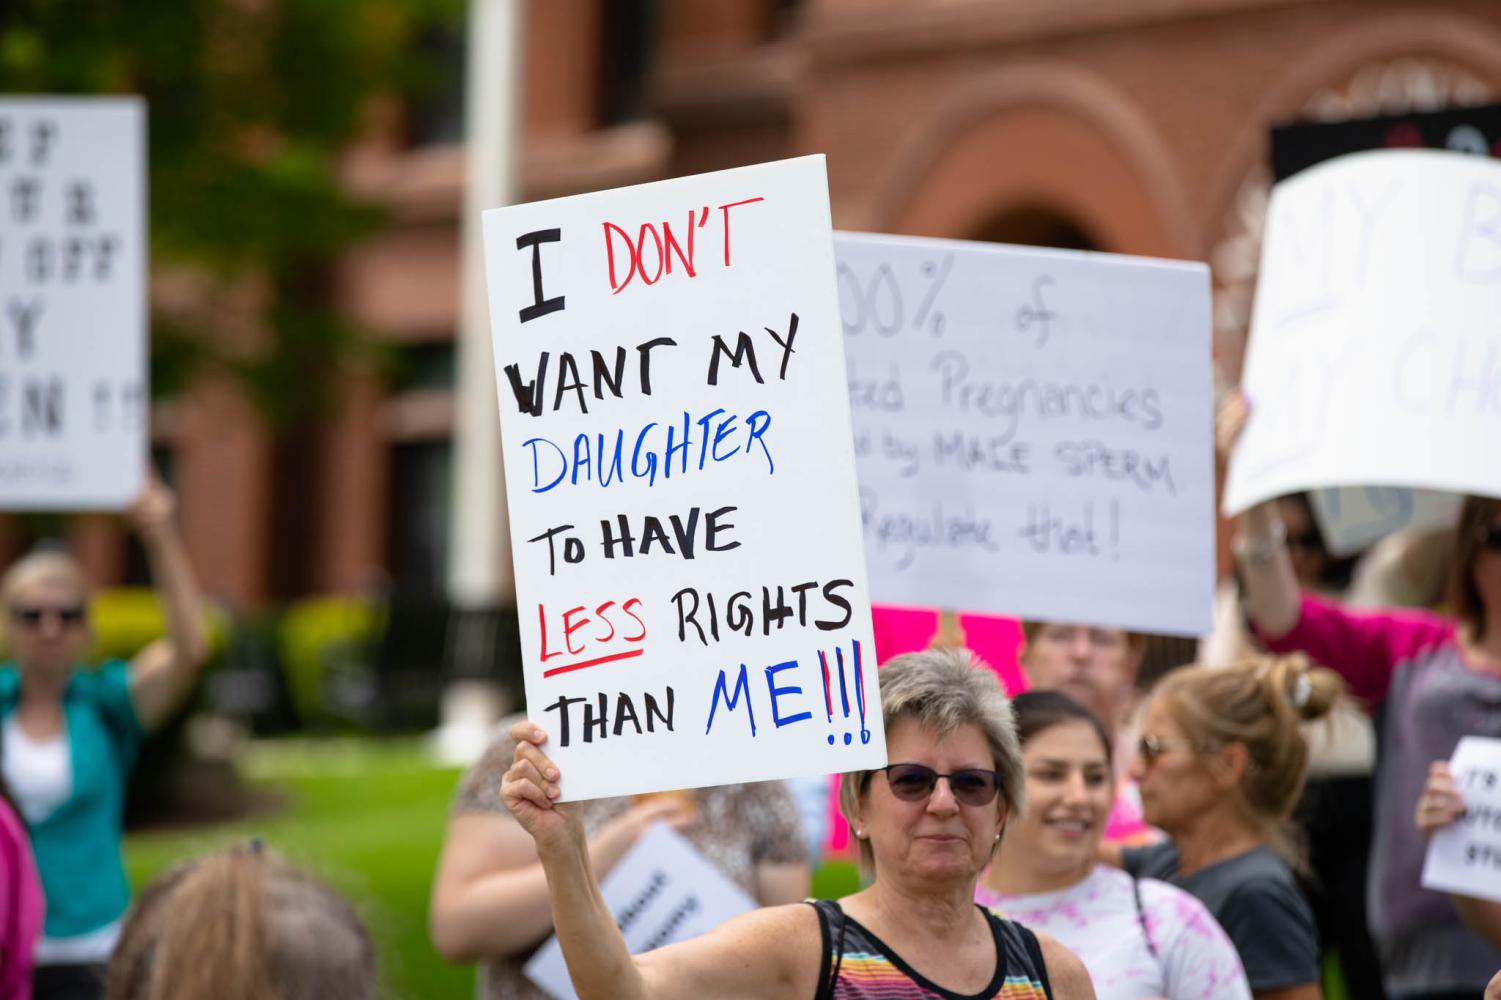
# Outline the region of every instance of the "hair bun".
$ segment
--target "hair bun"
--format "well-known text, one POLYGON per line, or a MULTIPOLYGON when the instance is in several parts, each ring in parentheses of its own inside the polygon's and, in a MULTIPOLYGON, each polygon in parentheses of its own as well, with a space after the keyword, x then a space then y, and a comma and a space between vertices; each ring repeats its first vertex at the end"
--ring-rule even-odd
POLYGON ((1321 718, 1331 710, 1343 694, 1344 686, 1342 679, 1332 671, 1316 665, 1301 653, 1273 658, 1268 672, 1280 688, 1295 713, 1305 721, 1321 718))

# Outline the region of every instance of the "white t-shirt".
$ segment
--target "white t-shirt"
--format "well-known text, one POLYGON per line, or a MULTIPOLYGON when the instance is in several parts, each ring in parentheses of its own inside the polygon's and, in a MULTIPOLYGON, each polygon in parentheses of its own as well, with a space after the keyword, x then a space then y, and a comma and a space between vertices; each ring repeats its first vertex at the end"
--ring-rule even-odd
POLYGON ((3 746, 0 750, 5 780, 23 816, 28 823, 35 824, 43 821, 68 799, 72 791, 71 759, 66 727, 50 740, 36 741, 24 733, 16 716, 13 712, 5 719, 3 727, 3 746))
POLYGON ((1083 881, 1061 891, 1007 897, 979 886, 976 901, 1029 928, 1050 934, 1075 953, 1085 964, 1100 1000, 1148 1000, 1165 996, 1169 1000, 1250 1000, 1251 994, 1235 947, 1204 906, 1190 894, 1155 879, 1140 879, 1141 911, 1135 902, 1131 875, 1100 864, 1083 881))

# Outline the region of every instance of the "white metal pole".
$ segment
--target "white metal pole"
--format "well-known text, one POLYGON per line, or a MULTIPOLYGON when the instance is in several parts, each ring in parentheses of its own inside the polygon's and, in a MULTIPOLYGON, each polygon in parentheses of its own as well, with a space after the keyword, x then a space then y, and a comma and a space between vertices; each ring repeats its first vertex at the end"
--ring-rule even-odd
POLYGON ((458 384, 454 460, 454 498, 450 538, 449 595, 459 608, 486 608, 514 602, 514 582, 502 473, 496 390, 481 237, 481 212, 515 202, 517 194, 519 115, 525 0, 470 0, 465 125, 467 175, 462 214, 461 324, 458 348, 458 384))
MULTIPOLYGON (((481 212, 515 202, 518 194, 520 114, 525 35, 524 0, 470 0, 468 18, 465 123, 466 180, 461 217, 461 306, 458 345, 458 379, 454 434, 453 497, 449 543, 449 593, 455 612, 449 634, 448 662, 465 675, 468 664, 488 662, 496 653, 495 611, 515 603, 515 587, 503 477, 496 389, 482 246, 481 212)), ((483 679, 452 682, 444 694, 436 743, 440 754, 454 761, 472 760, 483 750, 493 720, 502 709, 497 688, 483 679)))

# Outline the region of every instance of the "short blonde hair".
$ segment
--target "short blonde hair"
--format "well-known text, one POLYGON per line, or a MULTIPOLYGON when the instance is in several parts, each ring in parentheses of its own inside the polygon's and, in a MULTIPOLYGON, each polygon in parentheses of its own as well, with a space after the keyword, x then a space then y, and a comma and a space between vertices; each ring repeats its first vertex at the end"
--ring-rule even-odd
POLYGON ((40 548, 32 551, 12 564, 0 579, 0 599, 7 607, 15 603, 21 591, 29 585, 42 580, 61 583, 76 591, 81 598, 88 599, 90 589, 82 567, 74 557, 63 551, 50 548, 40 548))
MULTIPOLYGON (((884 727, 888 734, 896 721, 909 717, 941 738, 970 723, 981 730, 989 747, 999 779, 999 792, 1012 813, 1021 814, 1025 804, 1025 786, 1022 756, 1012 708, 994 672, 978 663, 967 649, 933 649, 895 656, 879 672, 884 727)), ((841 775, 839 798, 841 812, 847 821, 853 823, 874 771, 860 770, 841 775)), ((869 872, 873 864, 873 853, 867 840, 858 841, 862 866, 869 872)))

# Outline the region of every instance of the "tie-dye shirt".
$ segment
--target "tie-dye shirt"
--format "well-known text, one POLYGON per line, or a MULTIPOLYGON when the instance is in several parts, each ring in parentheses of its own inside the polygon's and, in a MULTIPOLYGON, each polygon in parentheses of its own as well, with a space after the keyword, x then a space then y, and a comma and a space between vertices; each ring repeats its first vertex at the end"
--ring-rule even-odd
POLYGON ((984 910, 994 938, 997 961, 993 980, 978 993, 965 995, 950 991, 923 977, 869 929, 845 914, 836 902, 818 900, 812 904, 818 912, 825 953, 815 1000, 1052 1000, 1042 957, 1034 935, 1018 925, 984 910))
POLYGON ((980 885, 975 900, 1009 918, 1054 937, 1083 960, 1101 1000, 1144 1000, 1166 996, 1167 1000, 1248 1000, 1251 996, 1236 948, 1202 903, 1186 892, 1156 879, 1139 880, 1141 908, 1138 910, 1130 874, 1098 865, 1087 878, 1061 891, 1021 895, 1001 895, 980 885))

